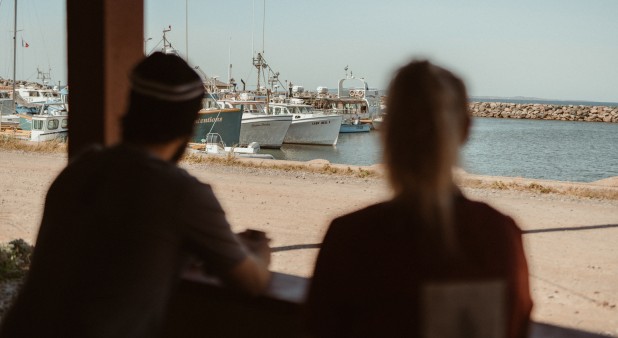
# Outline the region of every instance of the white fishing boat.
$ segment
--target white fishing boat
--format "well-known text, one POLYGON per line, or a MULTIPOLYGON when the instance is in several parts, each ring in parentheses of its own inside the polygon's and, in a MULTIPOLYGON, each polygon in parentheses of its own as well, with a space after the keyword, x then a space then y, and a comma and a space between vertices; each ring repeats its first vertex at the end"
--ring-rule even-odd
POLYGON ((37 114, 32 116, 32 128, 30 132, 30 141, 50 141, 54 140, 61 141, 65 141, 68 134, 68 115, 37 114))
POLYGON ((266 109, 266 103, 262 101, 246 101, 224 100, 223 103, 230 108, 242 108, 243 113, 240 132, 240 145, 247 145, 253 142, 259 143, 262 148, 272 148, 277 149, 281 147, 288 131, 293 120, 291 115, 270 115, 266 109))
POLYGON ((295 144, 326 145, 336 145, 338 138, 342 117, 337 114, 324 114, 320 112, 315 112, 312 106, 300 103, 283 103, 271 104, 268 111, 274 116, 291 116, 293 119, 291 124, 283 141, 284 143, 295 144))
POLYGON ((374 118, 379 116, 381 111, 380 107, 381 101, 378 89, 370 89, 364 78, 357 78, 346 73, 346 77, 339 80, 338 86, 337 97, 328 97, 330 96, 318 97, 314 102, 315 106, 330 112, 342 115, 342 124, 340 132, 344 133, 353 132, 367 132, 371 129, 371 125, 366 125, 365 121, 370 121, 374 118), (355 87, 344 87, 345 81, 356 81, 362 85, 355 87))
POLYGON ((17 95, 16 100, 22 99, 28 103, 40 104, 45 103, 62 103, 62 99, 59 92, 52 89, 48 89, 38 88, 31 86, 26 87, 22 85, 18 88, 16 88, 17 95))

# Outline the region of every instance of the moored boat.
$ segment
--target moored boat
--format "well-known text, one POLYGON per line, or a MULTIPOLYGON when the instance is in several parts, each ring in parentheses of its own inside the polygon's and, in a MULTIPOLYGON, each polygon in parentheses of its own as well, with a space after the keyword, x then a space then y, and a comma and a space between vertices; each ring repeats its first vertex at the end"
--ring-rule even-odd
POLYGON ((368 132, 371 130, 371 126, 369 124, 365 124, 343 123, 340 127, 339 133, 357 133, 368 132))
POLYGON ((32 116, 32 128, 30 132, 30 141, 51 141, 55 140, 60 141, 65 141, 68 134, 68 115, 37 114, 32 116))
POLYGON ((342 115, 342 123, 340 133, 361 132, 366 132, 370 130, 372 126, 361 123, 361 120, 371 120, 375 117, 379 116, 381 100, 377 89, 370 89, 366 81, 362 78, 356 78, 353 76, 346 76, 346 78, 339 80, 338 87, 337 97, 322 96, 317 98, 314 102, 314 106, 330 112, 342 115), (362 84, 360 87, 344 88, 344 82, 348 80, 357 80, 362 84))
POLYGON ((265 102, 259 101, 231 101, 223 101, 226 107, 231 107, 242 108, 243 112, 240 133, 239 145, 247 145, 253 142, 257 142, 263 148, 272 148, 277 149, 281 147, 285 137, 292 122, 292 115, 274 115, 270 114, 266 111, 265 102))
POLYGON ((339 130, 341 123, 341 116, 337 114, 326 114, 314 112, 312 106, 300 103, 282 103, 278 104, 270 104, 269 109, 270 113, 275 116, 288 116, 293 117, 291 125, 283 141, 284 143, 295 144, 326 145, 336 145, 338 138, 339 130))
POLYGON ((241 109, 235 108, 222 108, 216 105, 216 101, 209 93, 203 102, 203 108, 199 111, 195 124, 194 133, 190 142, 199 143, 205 143, 209 134, 218 134, 221 142, 228 146, 235 146, 239 144, 240 140, 240 127, 243 113, 241 109))

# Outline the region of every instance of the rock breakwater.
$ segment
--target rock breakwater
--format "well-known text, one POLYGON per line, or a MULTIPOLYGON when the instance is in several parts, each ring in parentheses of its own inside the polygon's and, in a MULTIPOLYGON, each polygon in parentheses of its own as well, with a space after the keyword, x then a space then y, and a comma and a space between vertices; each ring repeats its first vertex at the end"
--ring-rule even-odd
POLYGON ((487 102, 470 102, 470 109, 473 116, 480 117, 506 118, 517 119, 535 119, 552 120, 575 121, 598 122, 618 123, 618 107, 598 106, 562 105, 540 104, 525 104, 509 103, 487 102))

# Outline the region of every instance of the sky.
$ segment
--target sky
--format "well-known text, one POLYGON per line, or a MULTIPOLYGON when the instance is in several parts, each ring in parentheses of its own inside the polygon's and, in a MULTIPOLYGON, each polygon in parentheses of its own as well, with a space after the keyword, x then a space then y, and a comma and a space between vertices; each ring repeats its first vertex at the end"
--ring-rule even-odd
MULTIPOLYGON (((163 29, 172 25, 167 37, 183 56, 188 52, 189 63, 227 82, 229 63, 233 65, 232 76, 238 82, 243 79, 254 88, 257 76, 252 63, 253 52, 262 51, 269 65, 280 74, 280 78, 312 90, 319 86, 335 88, 346 67, 357 77, 364 77, 370 87, 385 89, 395 70, 415 58, 426 58, 460 75, 466 81, 471 96, 530 97, 552 99, 618 102, 618 1, 614 0, 508 0, 355 0, 235 0, 219 1, 197 0, 145 0, 145 35, 147 51, 160 49, 163 29)), ((36 68, 50 69, 54 83, 66 81, 65 0, 19 0, 18 42, 17 79, 36 80, 36 68), (28 48, 21 47, 21 37, 29 44, 28 48)), ((0 77, 11 78, 12 68, 13 0, 0 0, 0 77)))

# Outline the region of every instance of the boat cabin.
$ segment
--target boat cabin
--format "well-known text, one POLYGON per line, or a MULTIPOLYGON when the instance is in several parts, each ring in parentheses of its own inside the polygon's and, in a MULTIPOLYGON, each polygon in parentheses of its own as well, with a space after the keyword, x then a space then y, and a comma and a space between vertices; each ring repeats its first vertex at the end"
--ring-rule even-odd
POLYGON ((55 140, 62 141, 66 140, 68 132, 68 115, 52 115, 46 114, 44 115, 33 115, 32 118, 31 141, 46 141, 55 140))

